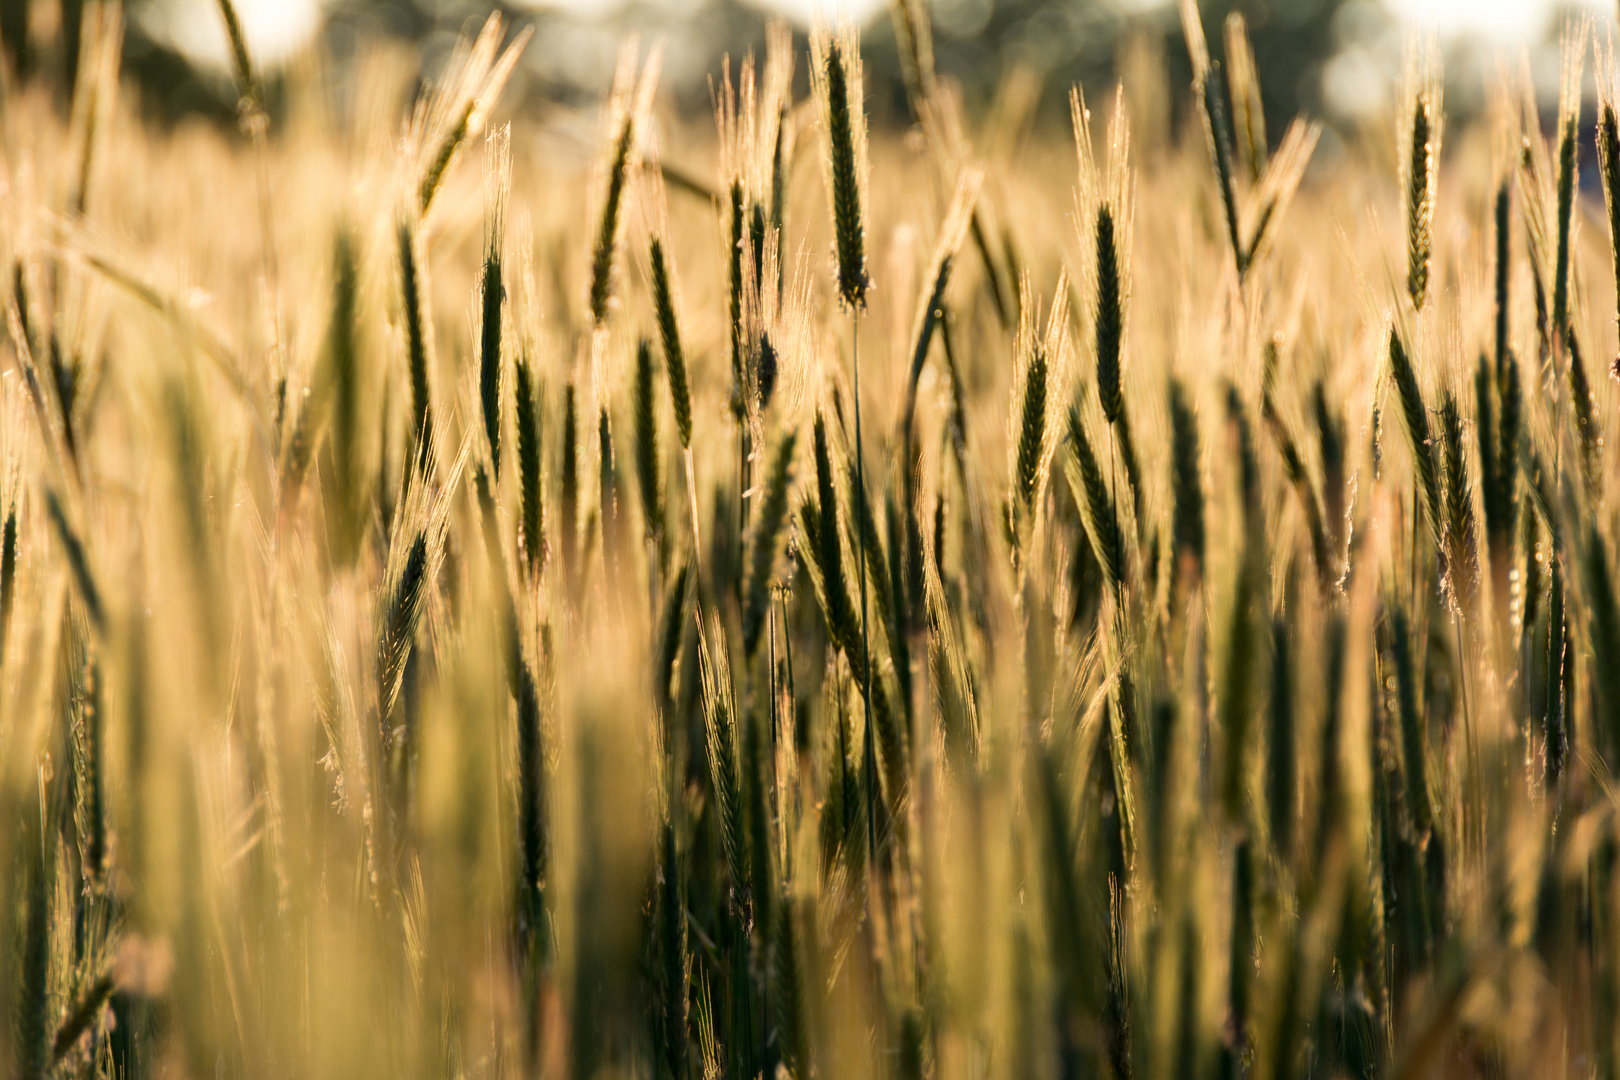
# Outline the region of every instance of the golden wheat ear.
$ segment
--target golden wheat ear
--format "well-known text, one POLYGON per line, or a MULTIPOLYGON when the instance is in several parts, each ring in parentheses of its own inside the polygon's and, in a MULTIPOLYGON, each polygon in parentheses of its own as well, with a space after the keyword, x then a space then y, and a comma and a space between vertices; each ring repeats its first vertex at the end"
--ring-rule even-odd
POLYGON ((525 27, 502 49, 505 25, 499 13, 491 14, 474 43, 459 42, 442 79, 414 111, 404 139, 405 155, 417 179, 414 194, 417 214, 426 219, 444 179, 466 145, 481 132, 528 43, 533 27, 525 27))
POLYGON ((542 462, 542 394, 539 377, 532 357, 526 348, 515 359, 514 397, 520 488, 520 507, 519 522, 525 563, 531 580, 537 580, 545 563, 544 476, 542 462))
POLYGON ((480 316, 479 360, 479 391, 482 419, 494 481, 499 481, 502 461, 502 430, 501 387, 504 370, 502 359, 503 321, 506 309, 507 291, 503 260, 506 209, 511 187, 510 135, 505 127, 492 132, 486 142, 485 216, 483 256, 478 293, 480 316))
POLYGON ((644 337, 637 341, 632 390, 632 403, 634 462, 645 532, 656 543, 662 544, 663 526, 660 455, 656 412, 652 344, 644 337))
POLYGON ((819 27, 812 35, 813 80, 826 134, 825 170, 834 228, 838 294, 842 303, 850 309, 864 308, 870 282, 867 265, 864 209, 867 180, 867 135, 863 101, 863 80, 858 37, 853 27, 847 25, 835 31, 819 27))
POLYGON ((661 50, 655 49, 638 65, 639 45, 633 39, 622 48, 609 105, 611 140, 602 171, 603 186, 591 256, 587 305, 594 325, 599 329, 606 323, 615 285, 615 266, 622 229, 624 197, 633 171, 639 167, 644 157, 641 144, 650 121, 650 111, 660 72, 661 50))
MULTIPOLYGON (((1620 115, 1616 101, 1620 98, 1620 76, 1617 71, 1613 40, 1597 50, 1598 121, 1595 138, 1610 233, 1611 252, 1616 283, 1620 283, 1620 115)), ((1506 202, 1506 185, 1499 199, 1498 218, 1505 218, 1506 202)), ((1500 325, 1505 318, 1506 298, 1500 296, 1498 321, 1500 325)), ((1505 293, 1505 274, 1499 271, 1498 294, 1505 293)), ((1617 287, 1617 325, 1620 325, 1620 287, 1617 287)), ((1498 222, 1498 236, 1505 234, 1505 222, 1498 222)), ((1506 261, 1504 253, 1498 250, 1498 266, 1506 261)), ((1506 337, 1499 324, 1498 339, 1506 337)), ((1498 344, 1498 356, 1502 356, 1503 346, 1498 344)), ((1616 370, 1620 373, 1620 361, 1616 361, 1616 370)))
POLYGON ((429 293, 426 277, 426 261, 419 249, 417 225, 408 217, 401 219, 396 229, 397 256, 399 265, 401 312, 405 330, 407 361, 411 392, 412 448, 411 457, 417 468, 424 470, 433 454, 434 430, 431 383, 433 365, 431 320, 424 309, 424 299, 429 293))
POLYGON ((945 313, 945 294, 958 253, 968 233, 984 177, 983 168, 967 167, 961 171, 951 204, 942 223, 914 317, 911 335, 911 363, 902 412, 902 446, 910 443, 919 381, 933 340, 945 313))
POLYGON ((1397 131, 1403 193, 1407 263, 1406 290, 1414 311, 1422 311, 1429 297, 1435 207, 1437 196, 1443 117, 1443 96, 1438 52, 1432 42, 1423 45, 1415 41, 1408 47, 1397 131))
POLYGON ((1553 273, 1552 322, 1554 335, 1567 336, 1570 332, 1572 234, 1575 224, 1575 198, 1578 187, 1578 132, 1582 107, 1584 64, 1590 27, 1589 21, 1582 19, 1566 27, 1562 40, 1561 59, 1556 190, 1556 243, 1553 273))
POLYGON ((796 432, 789 431, 782 438, 776 449, 766 481, 747 566, 748 576, 744 592, 743 623, 744 656, 751 659, 757 650, 769 604, 771 584, 774 579, 788 520, 790 486, 792 482, 796 432))
POLYGON ((1246 22, 1241 12, 1235 11, 1228 15, 1224 27, 1225 58, 1232 109, 1232 120, 1238 154, 1247 182, 1252 186, 1259 184, 1268 164, 1268 147, 1264 114, 1262 109, 1258 70, 1246 22))
POLYGON ((1233 162, 1234 154, 1226 107, 1226 91, 1220 76, 1220 69, 1212 62, 1195 0, 1180 0, 1178 8, 1184 35, 1193 64, 1193 87, 1198 101, 1210 159, 1214 167, 1225 223, 1238 277, 1241 282, 1247 270, 1246 249, 1240 227, 1240 208, 1233 162))
POLYGON ((1443 522, 1439 480, 1428 408, 1408 351, 1398 331, 1392 327, 1389 334, 1389 369, 1396 388, 1425 517, 1437 549, 1440 545, 1443 522))

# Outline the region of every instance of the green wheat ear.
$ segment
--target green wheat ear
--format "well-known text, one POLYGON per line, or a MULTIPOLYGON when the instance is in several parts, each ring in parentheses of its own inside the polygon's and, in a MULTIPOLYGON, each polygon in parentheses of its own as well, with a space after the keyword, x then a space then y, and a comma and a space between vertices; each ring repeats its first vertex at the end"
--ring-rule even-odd
POLYGON ((723 628, 717 615, 711 615, 700 639, 700 656, 707 749, 721 841, 732 890, 732 905, 741 905, 748 886, 744 813, 741 797, 736 730, 736 708, 723 628))
POLYGON ((1035 341, 1026 374, 1019 428, 1015 469, 1015 490, 1020 505, 1026 517, 1032 518, 1035 512, 1042 461, 1046 438, 1047 401, 1049 374, 1048 358, 1042 344, 1035 341))
POLYGON ((45 491, 46 506, 50 520, 62 545, 74 581, 79 591, 87 613, 98 631, 106 633, 107 621, 100 590, 92 573, 82 540, 69 521, 56 493, 48 487, 45 491))
POLYGON ((743 243, 744 237, 744 192, 740 179, 734 179, 729 190, 730 209, 728 257, 729 261, 728 290, 729 312, 729 337, 733 384, 731 407, 737 417, 745 416, 747 407, 744 335, 743 327, 744 265, 743 243))
POLYGON ((1464 592, 1471 591, 1475 580, 1476 533, 1472 501, 1470 497, 1462 422, 1459 406, 1454 394, 1446 392, 1440 409, 1442 458, 1444 467, 1447 547, 1451 571, 1458 576, 1464 592))
MULTIPOLYGON (((1620 282, 1620 124, 1613 100, 1606 100, 1602 106, 1596 138, 1611 239, 1611 251, 1616 279, 1620 282)), ((1620 292, 1617 292, 1617 322, 1620 322, 1620 292)), ((1505 307, 1505 299, 1499 306, 1505 307)))
POLYGON ((1407 288, 1415 309, 1422 310, 1427 297, 1430 269, 1435 193, 1434 135, 1430 101, 1427 95, 1421 94, 1414 101, 1411 135, 1407 198, 1408 268, 1407 288))
POLYGON ((431 364, 427 323, 422 303, 422 274, 418 265, 414 228, 409 220, 400 220, 396 235, 401 278, 401 296, 406 333, 411 393, 413 455, 419 468, 425 467, 432 453, 433 420, 429 378, 431 364))
POLYGON ((390 714, 399 694, 405 666, 424 608, 429 575, 429 535, 424 529, 410 540, 407 556, 391 572, 384 588, 378 646, 377 670, 380 699, 379 713, 385 717, 390 714))
POLYGON ((1209 152, 1216 171, 1228 237, 1233 253, 1235 266, 1240 282, 1248 270, 1247 248, 1242 239, 1236 185, 1232 162, 1233 152, 1224 101, 1226 92, 1218 64, 1208 63, 1195 84, 1203 118, 1209 152))
POLYGON ((1113 498, 1105 482, 1078 408, 1071 405, 1068 414, 1068 441, 1073 471, 1068 473, 1069 482, 1084 511, 1085 521, 1091 541, 1109 584, 1117 593, 1123 586, 1125 580, 1123 539, 1113 498))
POLYGON ((835 33, 828 38, 823 77, 827 126, 839 292, 842 302, 849 308, 864 308, 869 282, 866 261, 864 224, 858 147, 865 134, 856 129, 864 120, 859 104, 860 86, 852 84, 850 65, 843 43, 835 33))
POLYGON ((1273 845, 1280 859, 1293 859, 1297 814, 1298 783, 1297 742, 1293 703, 1294 683, 1288 619, 1279 616, 1272 621, 1272 680, 1267 747, 1267 801, 1273 845))
MULTIPOLYGON (((519 831, 518 932, 533 942, 529 952, 543 959, 549 949, 545 895, 550 853, 550 826, 540 685, 514 638, 512 649, 513 686, 517 702, 519 831)), ((550 648, 549 627, 542 626, 542 662, 546 661, 550 648)))
MULTIPOLYGON (((1266 343, 1262 406, 1262 418, 1272 433, 1286 477, 1294 488, 1305 516, 1320 585, 1325 590, 1331 587, 1337 576, 1336 561, 1324 521, 1324 509, 1314 481, 1307 470, 1297 442, 1278 409, 1275 399, 1275 383, 1279 351, 1278 338, 1266 343)), ((1342 470, 1342 451, 1337 448, 1337 430, 1330 418, 1324 413, 1318 417, 1322 441, 1324 477, 1337 468, 1342 470)))
POLYGON ((689 1052, 689 987, 692 971, 692 958, 689 951, 686 906, 685 868, 678 851, 674 823, 666 820, 660 829, 658 893, 656 911, 662 1022, 660 1042, 667 1075, 678 1080, 687 1076, 689 1052))
POLYGON ((576 548, 580 528, 579 515, 580 488, 579 467, 580 450, 575 385, 571 381, 565 386, 561 440, 560 497, 560 520, 556 529, 559 540, 559 548, 564 572, 569 578, 569 593, 576 591, 579 568, 576 564, 576 548))
POLYGON ((520 520, 525 560, 531 576, 537 575, 543 566, 545 557, 544 532, 544 503, 542 457, 542 440, 538 378, 531 372, 532 364, 527 356, 520 356, 516 363, 515 395, 516 427, 520 481, 520 520))
POLYGON ((1174 505, 1172 533, 1178 562, 1186 562, 1195 578, 1201 573, 1205 552, 1204 496, 1200 468, 1200 447, 1197 418, 1184 385, 1178 380, 1172 380, 1169 395, 1172 436, 1171 459, 1174 505))
MULTIPOLYGON (((1497 190, 1494 206, 1495 275, 1494 280, 1494 353, 1496 379, 1501 380, 1509 346, 1508 338, 1509 332, 1511 266, 1510 203, 1511 180, 1505 177, 1497 190)), ((1620 244, 1620 231, 1616 231, 1616 242, 1620 244)), ((1617 256, 1617 267, 1620 267, 1620 256, 1617 256)))
POLYGON ((1407 811, 1411 816, 1412 826, 1420 836, 1428 835, 1433 826, 1434 820, 1429 783, 1425 721, 1418 704, 1418 681, 1410 625, 1404 608, 1393 604, 1391 647, 1394 657, 1401 747, 1402 769, 1405 780, 1405 796, 1407 811))
POLYGON ((1095 342, 1098 395, 1105 419, 1111 424, 1117 423, 1124 410, 1121 380, 1121 357, 1123 326, 1123 306, 1121 276, 1114 215, 1110 207, 1105 204, 1098 209, 1095 222, 1096 262, 1096 309, 1095 342))
POLYGON ((477 102, 470 100, 465 103, 456 123, 447 134, 425 171, 419 187, 417 200, 419 213, 425 217, 430 208, 446 174, 461 148, 472 133, 471 128, 477 102))
POLYGON ((499 477, 501 458, 500 374, 501 370, 502 308, 505 294, 500 253, 493 247, 485 255, 480 293, 482 310, 480 348, 480 399, 483 422, 494 475, 499 477))
POLYGON ((1443 525, 1441 495, 1428 412, 1414 368, 1397 331, 1391 328, 1389 350, 1392 377, 1395 383, 1425 512, 1433 535, 1438 543, 1443 525))
POLYGON ((3 662, 6 644, 9 639, 12 610, 15 603, 18 537, 17 505, 13 500, 7 509, 0 547, 0 662, 3 662))
POLYGON ((598 411, 598 506, 604 555, 611 556, 616 554, 619 536, 619 518, 618 477, 616 465, 616 456, 611 423, 607 408, 604 404, 598 411))
POLYGON ((633 387, 634 443, 636 471, 645 527, 650 535, 661 535, 663 528, 660 487, 658 435, 654 402, 654 369, 650 342, 644 338, 638 341, 633 387))
POLYGON ((593 322, 599 326, 606 321, 611 294, 614 265, 620 227, 621 207, 631 151, 635 136, 635 112, 627 111, 615 142, 609 169, 607 190, 593 250, 589 296, 589 307, 593 322))
POLYGON ((672 275, 661 238, 653 237, 649 253, 655 310, 677 429, 683 450, 690 448, 692 432, 692 406, 686 366, 673 294, 672 275))
MULTIPOLYGON (((687 621, 685 617, 689 598, 689 588, 693 575, 693 562, 683 558, 669 580, 658 624, 658 646, 654 654, 655 660, 654 672, 656 696, 671 724, 676 719, 670 711, 672 688, 677 669, 677 661, 687 621)), ((670 753, 678 755, 678 751, 672 749, 670 753)))
POLYGON ((50 1062, 47 1043, 50 1000, 51 950, 50 903, 55 855, 39 816, 43 811, 42 802, 40 810, 30 810, 23 824, 23 872, 21 944, 13 1043, 18 1077, 28 1080, 45 1080, 50 1062))
POLYGON ((1574 333, 1570 322, 1572 241, 1571 234, 1574 222, 1575 197, 1578 189, 1578 131, 1582 106, 1581 84, 1585 53, 1584 28, 1573 39, 1566 37, 1563 50, 1559 110, 1559 133, 1558 168, 1556 180, 1556 242, 1553 281, 1552 330, 1556 336, 1567 337, 1574 333))

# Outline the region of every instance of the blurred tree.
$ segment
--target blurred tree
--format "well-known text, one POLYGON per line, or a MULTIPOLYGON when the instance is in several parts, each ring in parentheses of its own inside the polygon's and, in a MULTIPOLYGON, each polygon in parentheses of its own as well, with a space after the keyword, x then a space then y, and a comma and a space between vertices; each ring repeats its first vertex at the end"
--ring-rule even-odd
MULTIPOLYGON (((517 25, 534 24, 537 32, 524 77, 530 93, 554 102, 594 98, 605 84, 569 44, 590 33, 610 62, 612 39, 632 31, 669 42, 665 85, 677 105, 708 108, 708 77, 719 71, 721 58, 763 46, 763 13, 737 0, 633 0, 588 18, 578 8, 550 10, 477 0, 328 0, 324 43, 341 64, 357 40, 378 36, 424 44, 424 66, 432 66, 438 46, 493 10, 503 10, 517 25)), ((1159 0, 930 0, 938 70, 960 83, 970 110, 985 108, 1015 69, 1035 76, 1042 114, 1055 121, 1066 116, 1067 88, 1077 82, 1097 89, 1115 76, 1121 43, 1129 36, 1144 33, 1163 40, 1171 102, 1183 100, 1190 81, 1190 66, 1173 3, 1159 0)), ((1211 49, 1220 56, 1223 24, 1230 12, 1241 12, 1248 22, 1260 75, 1268 130, 1280 134, 1287 120, 1300 111, 1322 113, 1321 70, 1340 47, 1344 24, 1365 25, 1366 19, 1335 20, 1349 6, 1383 12, 1373 0, 1203 0, 1200 6, 1211 49)), ((169 0, 127 0, 126 74, 140 85, 146 115, 163 121, 198 114, 230 122, 235 94, 225 77, 198 73, 184 57, 143 28, 140 9, 169 0)), ((70 89, 83 0, 0 0, 0 42, 14 80, 45 76, 70 89), (44 26, 59 28, 53 43, 38 40, 44 26)), ((906 117, 900 65, 889 22, 880 11, 867 33, 866 69, 876 120, 906 117)))
MULTIPOLYGON (((1191 80, 1191 67, 1174 4, 1134 5, 1134 14, 1106 0, 934 0, 936 62, 941 72, 960 80, 971 100, 986 100, 1013 64, 1026 67, 1042 79, 1044 109, 1066 109, 1067 88, 1074 83, 1092 86, 1113 79, 1122 41, 1132 34, 1145 33, 1162 37, 1173 101, 1183 101, 1191 80)), ((1325 64, 1348 42, 1339 40, 1345 25, 1335 17, 1351 3, 1383 13, 1365 0, 1203 0, 1199 3, 1205 34, 1215 58, 1222 58, 1223 25, 1231 13, 1241 13, 1247 22, 1260 75, 1268 130, 1280 135, 1287 121, 1300 112, 1323 113, 1320 75, 1325 64)))
POLYGON ((29 39, 29 6, 27 0, 0 0, 0 41, 3 41, 5 58, 14 76, 19 79, 26 78, 32 73, 33 60, 29 39))

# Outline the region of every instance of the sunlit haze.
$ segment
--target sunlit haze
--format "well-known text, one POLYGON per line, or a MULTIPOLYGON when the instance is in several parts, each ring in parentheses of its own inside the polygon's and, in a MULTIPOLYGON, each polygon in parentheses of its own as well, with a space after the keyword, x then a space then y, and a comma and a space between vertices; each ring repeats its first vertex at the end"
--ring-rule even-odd
MULTIPOLYGON (((1431 29, 1444 36, 1469 35, 1504 44, 1533 42, 1539 38, 1555 5, 1549 0, 1383 0, 1385 6, 1413 28, 1431 29)), ((318 26, 322 0, 236 0, 254 54, 262 64, 275 66, 305 42, 318 26)), ((155 34, 199 62, 223 68, 229 58, 215 0, 170 0, 144 9, 143 17, 155 34)), ((882 10, 884 0, 756 0, 762 8, 807 23, 815 12, 868 18, 882 10)), ((625 0, 518 0, 519 6, 563 11, 581 17, 618 10, 625 0)), ((1120 7, 1141 11, 1167 7, 1169 0, 1114 0, 1120 7)), ((1596 0, 1575 0, 1600 18, 1611 17, 1612 5, 1596 0)), ((935 0, 934 7, 944 2, 960 8, 960 0, 935 0)), ((674 5, 692 0, 664 0, 674 5)))

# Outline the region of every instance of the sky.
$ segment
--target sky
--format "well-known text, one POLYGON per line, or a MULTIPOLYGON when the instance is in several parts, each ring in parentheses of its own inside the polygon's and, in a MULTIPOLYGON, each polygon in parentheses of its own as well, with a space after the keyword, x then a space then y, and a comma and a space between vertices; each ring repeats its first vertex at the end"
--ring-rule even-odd
MULTIPOLYGON (((1534 40, 1541 32, 1554 5, 1548 0, 1386 0, 1387 7, 1403 17, 1418 24, 1436 26, 1442 33, 1469 32, 1511 43, 1534 40)), ((1601 3, 1596 0, 1584 0, 1580 5, 1600 14, 1614 12, 1614 2, 1601 3)))
MULTIPOLYGON (((1531 44, 1538 38, 1553 7, 1553 0, 1383 0, 1384 5, 1414 27, 1432 28, 1443 37, 1466 33, 1506 45, 1531 44)), ((297 49, 319 25, 321 0, 234 0, 258 62, 273 66, 297 49)), ((229 58, 215 0, 171 0, 171 4, 149 7, 152 29, 191 57, 224 68, 229 58)), ((806 18, 812 9, 845 10, 852 14, 881 8, 885 0, 760 0, 765 7, 806 18)), ((518 0, 535 7, 561 7, 582 14, 614 0, 518 0)), ((1575 0, 1604 18, 1612 19, 1616 0, 1575 0)), ((1124 0, 1130 6, 1144 9, 1167 5, 1171 0, 1124 0)))

